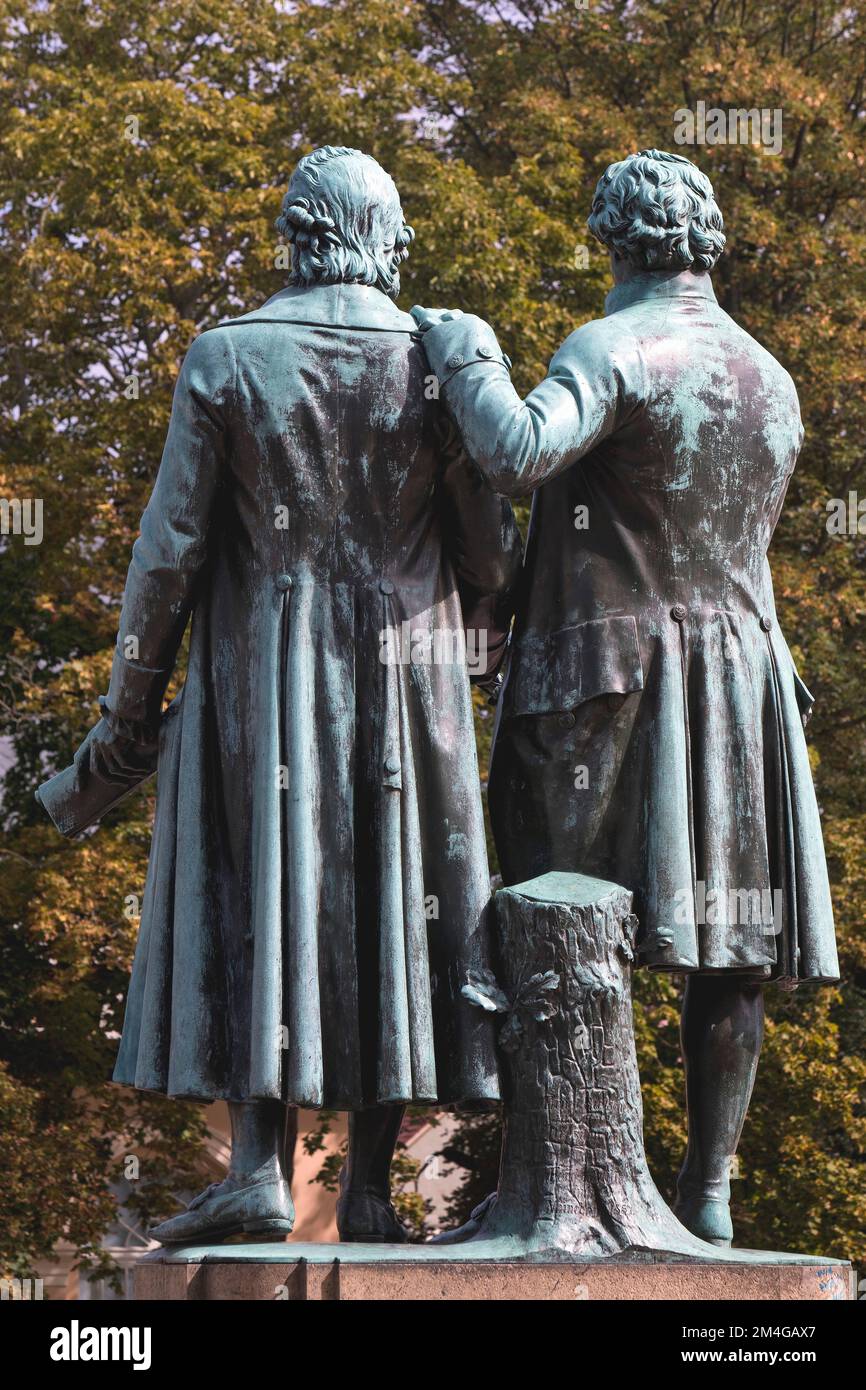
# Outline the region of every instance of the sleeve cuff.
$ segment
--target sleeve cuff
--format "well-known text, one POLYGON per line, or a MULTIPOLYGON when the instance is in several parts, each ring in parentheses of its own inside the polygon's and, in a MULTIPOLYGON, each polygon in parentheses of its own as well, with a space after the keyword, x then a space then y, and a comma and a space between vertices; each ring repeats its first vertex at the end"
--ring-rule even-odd
POLYGON ((173 668, 154 669, 139 666, 127 660, 117 651, 114 658, 109 688, 105 703, 112 716, 129 724, 151 728, 158 727, 165 693, 173 668))
POLYGON ((441 389, 458 373, 470 366, 481 366, 511 369, 511 361, 502 350, 492 328, 483 320, 473 315, 467 315, 460 318, 439 323, 424 335, 423 342, 428 361, 441 389))

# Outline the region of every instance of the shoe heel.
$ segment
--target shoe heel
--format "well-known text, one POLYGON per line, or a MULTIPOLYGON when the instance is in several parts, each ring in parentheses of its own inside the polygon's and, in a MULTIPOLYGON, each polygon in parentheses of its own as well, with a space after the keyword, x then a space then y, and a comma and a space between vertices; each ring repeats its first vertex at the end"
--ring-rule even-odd
POLYGON ((282 1218, 269 1219, 251 1220, 244 1223, 243 1228, 244 1233, 249 1235, 270 1233, 276 1235, 287 1235, 291 1233, 294 1223, 282 1218))
POLYGON ((681 1197, 675 1204, 674 1215, 693 1235, 707 1243, 725 1248, 731 1247, 733 1235, 729 1204, 725 1199, 693 1197, 681 1197))

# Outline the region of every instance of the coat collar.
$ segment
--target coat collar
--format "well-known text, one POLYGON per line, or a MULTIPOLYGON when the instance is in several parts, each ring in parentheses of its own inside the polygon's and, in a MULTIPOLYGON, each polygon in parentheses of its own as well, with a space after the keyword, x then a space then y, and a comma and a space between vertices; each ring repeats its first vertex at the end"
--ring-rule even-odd
POLYGON ((709 273, 696 274, 687 270, 668 272, 646 272, 638 274, 623 283, 615 285, 605 298, 604 311, 606 316, 638 303, 655 299, 666 301, 674 299, 702 299, 717 302, 709 273))
POLYGON ((417 326, 410 315, 400 310, 384 293, 373 287, 355 284, 337 284, 287 288, 272 296, 263 306, 240 317, 232 322, 280 321, 308 323, 325 326, 418 333, 417 326))

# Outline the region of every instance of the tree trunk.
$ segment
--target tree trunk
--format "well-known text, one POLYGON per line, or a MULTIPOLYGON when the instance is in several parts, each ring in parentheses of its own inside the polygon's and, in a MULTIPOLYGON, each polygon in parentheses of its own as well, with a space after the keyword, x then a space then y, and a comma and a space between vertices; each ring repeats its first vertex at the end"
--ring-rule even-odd
POLYGON ((576 874, 552 873, 499 892, 494 900, 500 976, 475 980, 466 995, 506 1016, 499 1033, 506 1114, 498 1193, 485 1209, 478 1211, 469 1239, 516 1238, 530 1250, 593 1257, 636 1249, 706 1254, 707 1248, 678 1222, 657 1191, 647 1167, 643 1141, 642 1104, 634 1039, 630 983, 636 920, 631 914, 631 893, 618 885, 576 874))

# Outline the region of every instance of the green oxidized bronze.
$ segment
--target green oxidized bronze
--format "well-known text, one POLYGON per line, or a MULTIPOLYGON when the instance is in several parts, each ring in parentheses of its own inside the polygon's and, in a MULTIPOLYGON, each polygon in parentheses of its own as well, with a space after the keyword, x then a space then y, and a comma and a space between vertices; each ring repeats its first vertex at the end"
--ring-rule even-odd
POLYGON ((460 995, 469 970, 485 968, 489 880, 467 665, 459 642, 468 628, 479 680, 497 668, 504 647, 521 547, 513 516, 468 463, 437 400, 426 387, 429 370, 412 317, 395 307, 401 262, 412 239, 392 180, 372 159, 354 151, 325 148, 300 161, 277 224, 293 246, 293 283, 260 309, 199 336, 182 364, 163 461, 130 564, 106 711, 67 779, 41 795, 62 829, 74 832, 154 769, 158 739, 158 803, 142 918, 115 1078, 132 1086, 200 1100, 227 1099, 232 1110, 233 1154, 230 1180, 155 1232, 160 1239, 291 1229, 292 1208, 279 1158, 286 1105, 356 1111, 339 1222, 344 1237, 405 1238, 387 1199, 391 1153, 406 1102, 489 1105, 500 1097, 492 1023, 460 995), (190 656, 184 690, 160 718, 162 699, 191 612, 190 656), (405 660, 405 630, 415 647, 428 645, 430 660, 405 660))
MULTIPOLYGON (((597 187, 589 227, 611 252, 615 283, 602 318, 575 331, 555 354, 545 381, 521 401, 492 328, 458 311, 397 310, 398 268, 412 240, 392 181, 367 155, 324 147, 295 169, 278 226, 294 248, 291 286, 257 310, 203 334, 190 349, 178 382, 166 450, 129 572, 112 678, 102 717, 67 770, 39 791, 60 830, 77 834, 159 767, 158 805, 141 928, 115 1078, 130 1085, 230 1105, 233 1136, 231 1173, 155 1232, 177 1261, 222 1257, 203 1242, 290 1231, 293 1214, 282 1149, 287 1106, 326 1106, 353 1112, 337 1217, 343 1242, 375 1241, 383 1258, 406 1237, 389 1202, 388 1169, 405 1103, 487 1106, 504 1096, 506 1122, 499 1190, 442 1242, 405 1253, 414 1259, 602 1259, 620 1253, 712 1260, 731 1240, 729 1172, 752 1089, 761 1041, 763 983, 834 980, 838 973, 826 866, 802 723, 811 703, 777 624, 767 553, 802 437, 796 391, 785 370, 718 307, 709 277, 725 241, 710 182, 685 159, 651 150, 610 167, 597 187), (646 1164, 629 988, 634 961, 688 976, 683 1023, 690 1133, 675 1216, 660 1198, 646 1164), (468 675, 487 684, 498 672, 517 605, 495 743, 489 801, 506 888, 490 901, 468 675), (163 696, 191 613, 190 665, 182 693, 163 714, 163 696), (520 544, 507 497, 534 494, 525 565, 519 584, 520 544)), ((733 1262, 807 1259, 724 1251, 733 1262)), ((278 1259, 251 1245, 237 1259, 278 1259)))
POLYGON ((589 228, 610 251, 615 282, 602 318, 577 329, 554 355, 546 379, 523 400, 517 397, 492 328, 474 316, 415 309, 431 364, 470 455, 493 487, 506 497, 534 493, 524 575, 490 776, 490 808, 504 879, 511 885, 551 870, 593 873, 633 890, 640 960, 651 968, 688 974, 682 1029, 689 1107, 689 1149, 679 1180, 678 1214, 693 1232, 720 1245, 730 1244, 729 1173, 754 1082, 763 1024, 762 982, 834 981, 839 974, 820 822, 802 725, 812 703, 778 626, 767 553, 803 436, 796 390, 789 374, 718 306, 709 275, 726 241, 710 182, 684 158, 650 150, 610 167, 596 188, 589 228))

